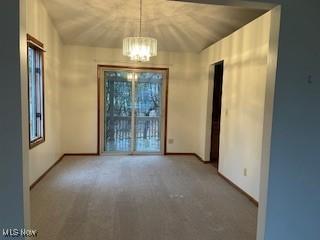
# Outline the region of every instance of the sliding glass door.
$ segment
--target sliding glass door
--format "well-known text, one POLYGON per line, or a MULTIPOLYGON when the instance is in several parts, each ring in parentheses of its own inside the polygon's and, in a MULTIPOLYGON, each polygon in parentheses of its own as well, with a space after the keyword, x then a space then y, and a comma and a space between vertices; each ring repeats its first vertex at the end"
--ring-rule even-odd
POLYGON ((110 71, 105 71, 105 80, 104 84, 105 88, 105 102, 104 107, 105 113, 104 124, 105 128, 104 135, 105 136, 104 143, 105 141, 104 151, 109 152, 130 152, 132 148, 132 109, 132 91, 133 87, 130 81, 127 80, 129 74, 128 72, 110 71))
POLYGON ((111 68, 107 68, 102 70, 103 82, 103 130, 103 142, 102 151, 106 153, 144 154, 145 153, 162 153, 164 145, 164 134, 166 74, 166 70, 138 70, 111 68))
POLYGON ((138 74, 137 82, 135 80, 135 97, 134 104, 135 108, 134 125, 134 151, 139 152, 160 152, 161 148, 161 132, 162 100, 162 90, 163 74, 155 72, 142 72, 138 74))

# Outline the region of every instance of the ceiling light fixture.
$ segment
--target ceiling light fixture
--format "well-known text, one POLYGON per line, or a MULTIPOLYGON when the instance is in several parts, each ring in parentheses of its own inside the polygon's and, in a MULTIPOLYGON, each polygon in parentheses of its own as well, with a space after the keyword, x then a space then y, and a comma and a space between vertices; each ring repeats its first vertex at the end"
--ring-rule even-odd
POLYGON ((128 57, 133 61, 143 62, 150 61, 151 56, 152 57, 157 56, 157 40, 154 38, 147 37, 143 37, 141 36, 142 30, 142 0, 140 0, 140 19, 139 36, 137 37, 128 37, 123 40, 123 55, 128 57))

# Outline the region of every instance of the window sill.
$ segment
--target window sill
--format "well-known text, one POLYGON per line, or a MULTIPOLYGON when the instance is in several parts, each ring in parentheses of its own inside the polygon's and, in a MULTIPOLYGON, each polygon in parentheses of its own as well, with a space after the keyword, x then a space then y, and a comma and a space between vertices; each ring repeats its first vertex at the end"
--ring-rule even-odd
POLYGON ((43 137, 38 139, 37 139, 31 142, 29 142, 29 149, 32 149, 41 144, 45 142, 45 138, 43 137))

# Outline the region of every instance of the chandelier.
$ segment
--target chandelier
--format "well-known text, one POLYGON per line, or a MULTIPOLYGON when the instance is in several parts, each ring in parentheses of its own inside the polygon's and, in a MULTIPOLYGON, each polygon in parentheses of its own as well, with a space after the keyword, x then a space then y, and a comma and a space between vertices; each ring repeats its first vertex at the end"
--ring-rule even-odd
POLYGON ((139 36, 137 37, 130 37, 124 38, 123 43, 123 54, 124 56, 128 56, 132 61, 143 62, 150 61, 151 56, 152 57, 157 56, 157 40, 154 38, 147 37, 143 37, 141 36, 142 28, 142 0, 140 0, 140 17, 139 36))

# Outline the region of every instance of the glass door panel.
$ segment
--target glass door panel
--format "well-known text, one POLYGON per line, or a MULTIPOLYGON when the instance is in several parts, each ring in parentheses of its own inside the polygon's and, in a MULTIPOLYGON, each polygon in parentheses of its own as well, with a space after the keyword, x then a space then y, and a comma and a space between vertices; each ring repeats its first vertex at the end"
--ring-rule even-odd
POLYGON ((163 74, 159 72, 141 72, 137 74, 135 85, 135 97, 134 95, 135 103, 135 129, 134 134, 135 142, 135 152, 161 152, 161 126, 162 104, 162 90, 163 74))
POLYGON ((105 142, 104 147, 106 152, 123 152, 123 153, 132 151, 132 83, 128 79, 131 73, 124 71, 104 71, 105 77, 104 76, 105 81, 105 105, 105 142))

